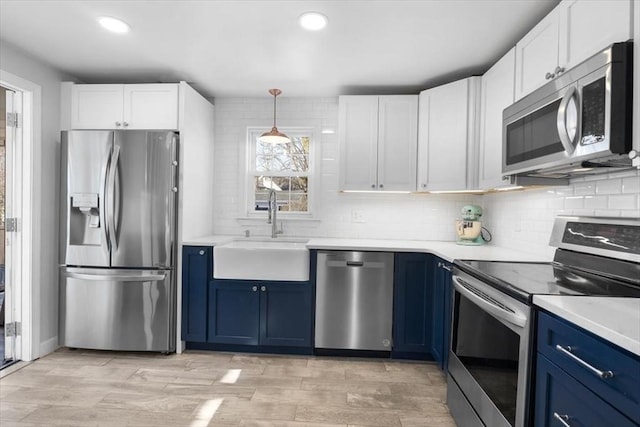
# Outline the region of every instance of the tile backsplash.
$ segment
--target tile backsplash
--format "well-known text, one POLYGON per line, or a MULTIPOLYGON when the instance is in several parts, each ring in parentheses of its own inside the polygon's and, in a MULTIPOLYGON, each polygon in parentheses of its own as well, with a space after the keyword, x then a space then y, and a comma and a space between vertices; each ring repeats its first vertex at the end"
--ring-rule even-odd
MULTIPOLYGON (((567 186, 480 195, 381 194, 361 193, 339 193, 338 188, 338 98, 285 98, 278 98, 278 127, 313 127, 317 129, 316 177, 314 215, 312 220, 284 220, 284 235, 291 236, 425 240, 455 240, 454 220, 458 218, 462 206, 470 203, 484 206, 484 225, 491 231, 495 244, 539 254, 552 254, 554 249, 547 247, 554 217, 560 214, 610 216, 640 216, 640 172, 635 170, 575 179, 567 186), (320 133, 320 130, 334 130, 333 134, 320 133)), ((247 128, 259 126, 268 130, 272 125, 273 99, 266 98, 216 98, 215 158, 215 233, 240 235, 249 229, 252 235, 269 235, 270 227, 265 220, 247 219, 244 204, 244 171, 247 128)))

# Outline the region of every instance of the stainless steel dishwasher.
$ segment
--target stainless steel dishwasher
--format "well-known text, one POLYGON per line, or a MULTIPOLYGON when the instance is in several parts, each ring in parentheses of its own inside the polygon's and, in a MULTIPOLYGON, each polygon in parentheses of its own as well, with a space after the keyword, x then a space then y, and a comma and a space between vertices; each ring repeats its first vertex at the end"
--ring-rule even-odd
POLYGON ((392 336, 394 253, 342 251, 318 251, 317 260, 315 343, 317 349, 336 349, 390 351, 392 336))

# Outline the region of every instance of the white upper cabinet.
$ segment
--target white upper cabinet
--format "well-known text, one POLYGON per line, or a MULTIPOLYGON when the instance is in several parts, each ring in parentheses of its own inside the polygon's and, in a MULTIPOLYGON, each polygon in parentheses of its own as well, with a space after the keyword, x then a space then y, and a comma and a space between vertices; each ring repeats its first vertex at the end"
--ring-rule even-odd
POLYGON ((477 162, 475 142, 477 123, 476 117, 480 78, 472 77, 420 92, 419 104, 418 170, 418 191, 450 191, 475 189, 476 184, 477 162))
POLYGON ((632 27, 631 22, 632 0, 564 0, 544 18, 526 35, 516 44, 516 100, 524 96, 613 43, 625 41, 632 37, 632 27))
POLYGON ((71 110, 70 125, 72 129, 178 129, 178 84, 134 84, 130 85, 114 84, 73 84, 71 88, 71 110))
POLYGON ((487 71, 482 77, 481 90, 481 108, 479 151, 479 188, 485 190, 508 186, 510 181, 502 180, 502 146, 503 142, 502 133, 502 120, 503 110, 514 102, 515 58, 515 48, 513 48, 487 71))
POLYGON ((557 7, 553 10, 516 44, 516 98, 520 98, 546 83, 558 65, 559 21, 559 11, 557 7))
POLYGON ((341 149, 340 154, 340 189, 356 191, 413 191, 415 187, 416 172, 417 116, 417 95, 395 95, 391 96, 339 96, 339 132, 341 149))

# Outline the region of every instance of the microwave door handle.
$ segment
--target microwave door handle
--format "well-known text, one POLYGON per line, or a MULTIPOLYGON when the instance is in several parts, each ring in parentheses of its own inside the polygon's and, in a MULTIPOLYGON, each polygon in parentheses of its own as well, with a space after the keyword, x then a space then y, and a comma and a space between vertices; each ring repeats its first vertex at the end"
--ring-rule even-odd
MULTIPOLYGON (((573 137, 570 136, 567 127, 567 113, 571 99, 577 96, 577 94, 575 86, 571 86, 564 95, 559 106, 557 116, 557 128, 560 140, 567 154, 571 154, 575 151, 574 141, 577 136, 577 122, 576 127, 573 137)), ((575 120, 577 121, 577 111, 575 120)))

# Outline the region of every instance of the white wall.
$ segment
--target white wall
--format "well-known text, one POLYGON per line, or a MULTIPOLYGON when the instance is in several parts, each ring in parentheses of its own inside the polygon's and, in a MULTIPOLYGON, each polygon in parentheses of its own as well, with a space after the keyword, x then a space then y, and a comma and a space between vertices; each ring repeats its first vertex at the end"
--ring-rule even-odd
POLYGON ((5 71, 41 86, 41 123, 40 150, 41 166, 40 181, 33 184, 39 188, 41 212, 40 228, 33 231, 36 244, 34 250, 38 252, 39 257, 33 258, 39 262, 35 267, 39 270, 39 301, 34 301, 39 309, 40 322, 39 327, 40 343, 36 343, 35 353, 45 353, 56 348, 58 344, 58 245, 59 153, 60 121, 60 81, 73 79, 48 65, 25 54, 0 40, 0 68, 5 71))
POLYGON ((610 217, 640 217, 640 171, 636 169, 627 171, 572 179, 571 185, 562 187, 548 187, 543 189, 499 194, 500 193, 483 195, 483 203, 485 211, 485 226, 490 229, 494 236, 496 244, 510 248, 551 255, 555 249, 548 246, 549 238, 555 215, 576 215, 610 217))
MULTIPOLYGON (((314 221, 285 221, 284 226, 285 235, 296 236, 379 238, 421 240, 455 240, 454 222, 463 204, 481 203, 481 197, 466 195, 437 195, 359 194, 338 192, 338 98, 289 98, 283 96, 278 98, 277 123, 279 128, 290 126, 311 126, 318 129, 319 140, 315 142, 320 151, 316 157, 319 162, 316 208, 314 221), (353 222, 352 217, 354 212, 361 214, 365 222, 353 222), (328 135, 319 133, 323 129, 333 129, 336 133, 328 135)), ((265 220, 253 221, 238 219, 244 215, 244 184, 241 171, 245 168, 246 127, 261 126, 267 130, 272 126, 273 112, 273 99, 265 98, 216 98, 215 143, 215 230, 217 234, 241 234, 248 228, 253 235, 269 235, 270 227, 265 220)))
MULTIPOLYGON (((412 240, 455 240, 454 222, 463 204, 474 203, 484 207, 484 224, 494 236, 494 244, 538 254, 551 255, 555 249, 547 246, 555 215, 563 214, 609 216, 640 216, 640 174, 639 170, 574 179, 569 186, 490 194, 482 196, 462 195, 430 195, 416 194, 402 195, 338 193, 338 165, 337 98, 287 98, 278 99, 278 127, 311 125, 322 129, 331 128, 337 132, 332 135, 320 135, 320 169, 318 173, 320 179, 317 221, 296 221, 284 222, 285 235, 300 236, 372 238, 392 238, 412 240), (365 223, 351 221, 354 211, 363 215, 365 223)), ((215 171, 215 233, 240 235, 248 228, 253 235, 268 235, 271 227, 264 221, 251 221, 240 219, 244 214, 242 172, 245 162, 246 128, 250 126, 264 126, 266 131, 271 125, 273 104, 272 99, 266 98, 216 98, 215 171)))

